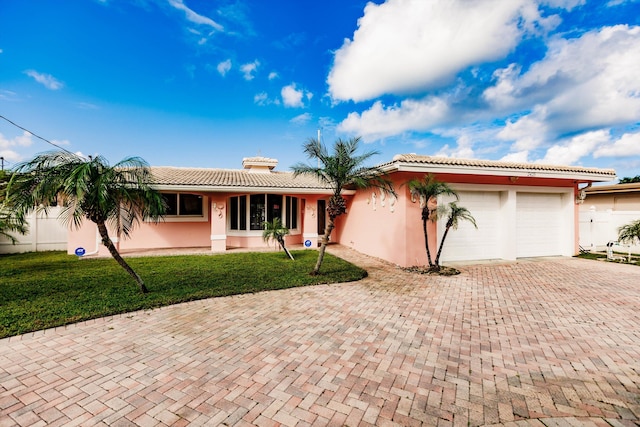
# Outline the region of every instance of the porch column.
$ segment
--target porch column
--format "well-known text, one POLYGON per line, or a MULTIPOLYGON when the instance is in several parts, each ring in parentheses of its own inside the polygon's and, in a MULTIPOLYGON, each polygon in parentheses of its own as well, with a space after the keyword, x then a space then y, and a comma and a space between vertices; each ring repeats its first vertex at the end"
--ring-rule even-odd
POLYGON ((226 251, 226 198, 218 196, 211 196, 210 202, 211 220, 211 252, 222 252, 226 251))
POLYGON ((315 249, 318 247, 319 237, 318 226, 317 198, 304 198, 303 217, 302 241, 304 249, 315 249))

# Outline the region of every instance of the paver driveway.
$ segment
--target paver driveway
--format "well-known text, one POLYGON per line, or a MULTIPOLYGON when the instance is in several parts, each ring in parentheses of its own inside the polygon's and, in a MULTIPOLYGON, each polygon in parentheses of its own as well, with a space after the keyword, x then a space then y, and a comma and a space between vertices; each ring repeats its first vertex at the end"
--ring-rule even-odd
POLYGON ((390 265, 338 246, 330 250, 369 269, 370 277, 360 282, 310 287, 193 302, 165 308, 112 317, 0 341, 0 426, 75 425, 155 426, 166 425, 302 426, 307 425, 363 426, 370 425, 540 425, 634 426, 640 417, 640 271, 638 267, 563 258, 465 266, 457 277, 435 277, 406 273, 390 265))

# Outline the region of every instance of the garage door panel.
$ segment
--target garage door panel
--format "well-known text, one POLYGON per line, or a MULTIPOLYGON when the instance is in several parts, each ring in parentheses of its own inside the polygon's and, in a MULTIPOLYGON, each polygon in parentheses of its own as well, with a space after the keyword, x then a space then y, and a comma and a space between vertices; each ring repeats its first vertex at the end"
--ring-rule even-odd
POLYGON ((528 193, 518 193, 516 201, 516 253, 517 257, 529 257, 558 255, 562 253, 561 247, 563 236, 563 225, 562 195, 558 194, 528 193))
MULTIPOLYGON (((468 209, 476 221, 477 229, 468 221, 461 221, 457 229, 450 229, 445 241, 441 258, 442 262, 451 261, 493 259, 500 257, 500 221, 499 217, 500 205, 500 194, 496 192, 459 192, 459 205, 468 209)), ((446 218, 442 218, 438 226, 439 234, 438 242, 440 243, 445 229, 446 218)), ((445 200, 447 204, 451 199, 445 200)))

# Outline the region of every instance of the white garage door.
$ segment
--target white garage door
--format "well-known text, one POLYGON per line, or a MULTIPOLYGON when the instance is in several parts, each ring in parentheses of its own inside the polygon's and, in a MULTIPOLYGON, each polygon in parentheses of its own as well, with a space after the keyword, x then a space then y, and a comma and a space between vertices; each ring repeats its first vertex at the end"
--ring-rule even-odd
POLYGON ((563 228, 562 198, 561 194, 518 193, 516 197, 516 257, 529 257, 562 255, 562 241, 566 234, 563 228))
MULTIPOLYGON (((475 229, 469 221, 460 221, 458 229, 450 229, 445 241, 440 262, 491 259, 500 258, 500 240, 501 236, 500 227, 500 192, 489 192, 459 191, 459 206, 467 208, 475 219, 479 229, 475 229)), ((438 225, 438 245, 441 241, 447 218, 442 218, 438 225)), ((452 200, 448 198, 445 202, 452 200)), ((437 254, 433 254, 434 259, 437 254)))

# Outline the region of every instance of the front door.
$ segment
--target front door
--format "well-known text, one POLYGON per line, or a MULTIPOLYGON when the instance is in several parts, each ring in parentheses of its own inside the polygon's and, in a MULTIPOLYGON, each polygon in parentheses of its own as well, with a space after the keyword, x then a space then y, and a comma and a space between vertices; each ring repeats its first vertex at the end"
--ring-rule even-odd
MULTIPOLYGON (((319 237, 324 235, 326 227, 326 200, 317 200, 317 228, 319 237)), ((317 243, 321 243, 321 238, 319 238, 317 243)))

